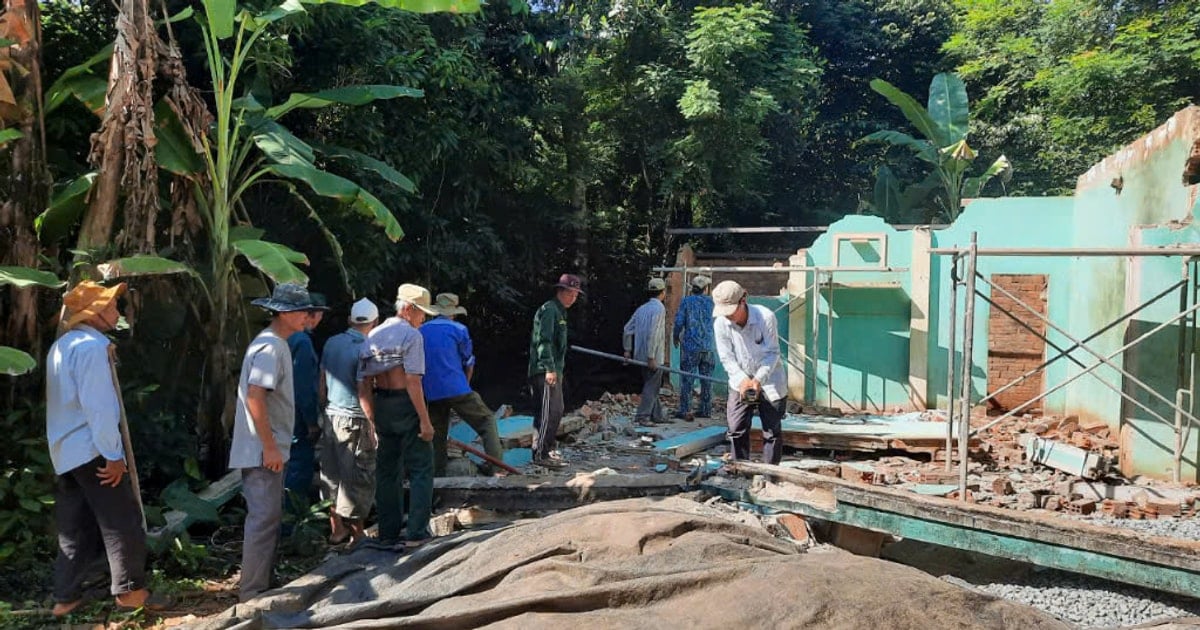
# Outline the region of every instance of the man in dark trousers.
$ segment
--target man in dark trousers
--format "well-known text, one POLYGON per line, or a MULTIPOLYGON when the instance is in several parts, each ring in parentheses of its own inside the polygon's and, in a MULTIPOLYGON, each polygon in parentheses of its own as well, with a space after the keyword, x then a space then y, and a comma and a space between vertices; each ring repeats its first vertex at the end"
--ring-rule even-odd
POLYGON ((581 278, 573 274, 563 274, 556 285, 556 296, 539 307, 534 317, 529 354, 528 375, 533 392, 535 406, 533 460, 538 465, 559 468, 565 465, 560 454, 555 449, 557 431, 564 411, 563 394, 563 383, 566 354, 568 347, 567 311, 583 292, 581 278))
POLYGON ((161 610, 165 604, 147 591, 145 533, 143 529, 141 509, 127 472, 124 446, 120 428, 121 402, 112 377, 111 341, 103 334, 114 329, 119 319, 118 300, 127 288, 124 283, 109 287, 85 280, 71 289, 64 298, 67 332, 52 345, 47 356, 46 395, 46 426, 51 460, 56 474, 55 507, 59 548, 54 567, 54 616, 61 617, 73 612, 85 601, 82 587, 88 569, 102 552, 107 554, 111 577, 111 590, 118 608, 161 610))
MULTIPOLYGON (((502 460, 503 452, 494 412, 488 408, 480 395, 472 389, 470 383, 475 369, 475 358, 471 336, 468 327, 454 320, 457 316, 466 314, 466 309, 459 305, 458 295, 451 293, 441 293, 436 298, 434 308, 441 314, 422 325, 420 331, 425 343, 426 372, 423 385, 435 434, 433 442, 435 476, 444 476, 447 462, 446 449, 451 411, 455 412, 480 436, 486 453, 497 460, 502 460)), ((490 463, 484 470, 491 471, 490 463)))
POLYGON ((766 463, 779 464, 782 456, 782 445, 779 441, 782 419, 786 409, 787 384, 778 342, 776 317, 769 308, 748 304, 748 293, 737 282, 729 280, 721 283, 713 290, 714 337, 719 358, 729 378, 727 409, 728 434, 735 460, 750 459, 750 429, 756 406, 762 422, 763 458, 766 463))

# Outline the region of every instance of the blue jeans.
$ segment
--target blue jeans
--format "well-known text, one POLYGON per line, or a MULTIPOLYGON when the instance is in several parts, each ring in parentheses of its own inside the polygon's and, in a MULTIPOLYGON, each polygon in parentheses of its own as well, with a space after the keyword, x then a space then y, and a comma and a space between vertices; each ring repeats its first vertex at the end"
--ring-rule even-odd
MULTIPOLYGON (((680 369, 686 372, 695 373, 705 376, 711 376, 715 369, 715 353, 711 351, 680 351, 680 369)), ((704 379, 699 379, 701 388, 699 404, 697 414, 702 417, 710 417, 712 410, 712 382, 704 379)), ((680 395, 679 414, 683 415, 689 412, 695 378, 686 376, 680 376, 680 395)))

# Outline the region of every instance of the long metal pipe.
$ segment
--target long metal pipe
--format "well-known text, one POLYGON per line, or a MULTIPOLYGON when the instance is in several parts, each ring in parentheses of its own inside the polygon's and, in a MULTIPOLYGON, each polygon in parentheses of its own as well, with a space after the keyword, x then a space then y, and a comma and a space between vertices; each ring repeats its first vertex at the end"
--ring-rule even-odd
MULTIPOLYGON (((1090 342, 1159 300, 1173 292, 1186 282, 1180 281, 1160 293, 1132 310, 1127 312, 1117 319, 1083 339, 1083 343, 1090 342)), ((1068 356, 1070 352, 1079 348, 1079 344, 1075 344, 1064 350, 1060 350, 1059 354, 1045 361, 1037 367, 1030 370, 1009 383, 984 397, 978 404, 984 404, 1033 375, 1041 371, 1059 359, 1068 356)), ((1012 315, 1002 308, 1006 314, 1012 315)), ((950 315, 953 319, 953 310, 950 315)))
MULTIPOLYGON (((1174 420, 1174 454, 1173 481, 1177 483, 1182 481, 1183 428, 1183 400, 1189 393, 1184 387, 1186 372, 1188 366, 1187 359, 1186 344, 1189 339, 1187 332, 1187 324, 1190 318, 1185 318, 1181 326, 1177 351, 1178 356, 1177 375, 1177 386, 1175 400, 1176 406, 1174 420)), ((1190 275, 1189 260, 1183 260, 1181 273, 1183 285, 1179 298, 1180 310, 1185 310, 1189 304, 1189 293, 1187 285, 1190 275)))
MULTIPOLYGON (((715 266, 695 265, 690 267, 694 272, 705 273, 773 273, 806 272, 816 271, 823 268, 804 266, 780 266, 776 267, 758 266, 715 266)), ((836 272, 870 272, 885 273, 908 272, 910 268, 904 267, 837 267, 836 272)), ((650 268, 653 273, 669 273, 682 271, 685 267, 675 266, 661 266, 650 268)))
POLYGON ((959 483, 959 500, 965 502, 967 498, 967 491, 972 380, 975 305, 977 266, 977 232, 972 232, 967 258, 964 315, 964 330, 962 364, 961 411, 959 434, 959 454, 960 460, 959 483))
MULTIPOLYGON (((1029 311, 1036 317, 1071 341, 1079 345, 1080 349, 1100 359, 1105 364, 1125 377, 1131 382, 1139 386, 1152 396, 1170 407, 1175 408, 1174 402, 1163 395, 1123 368, 1111 362, 1109 358, 1103 356, 1083 343, 1061 327, 1055 324, 1049 319, 1005 289, 994 284, 981 276, 982 281, 1029 311)), ((1190 421, 1195 422, 1199 421, 1192 414, 1180 410, 1190 421)))
MULTIPOLYGON (((623 356, 603 352, 571 344, 570 349, 577 352, 590 355, 622 362, 631 365, 642 367, 649 367, 648 363, 632 359, 627 359, 623 356)), ((717 383, 726 383, 725 380, 699 374, 686 372, 669 366, 659 365, 656 369, 663 371, 717 383)))
MULTIPOLYGON (((665 232, 669 235, 710 235, 733 234, 767 234, 790 233, 820 233, 827 232, 830 226, 763 226, 741 227, 715 227, 693 228, 670 228, 665 232)), ((948 224, 897 224, 889 226, 897 230, 909 230, 919 227, 929 227, 933 228, 948 227, 948 224)))
MULTIPOLYGON (((1052 394, 1093 371, 1105 363, 1101 361, 1094 364, 1048 390, 1014 408, 983 426, 973 430, 970 435, 975 435, 988 429, 1014 416, 1033 404, 1052 394)), ((1200 309, 1200 303, 1191 305, 1188 310, 1181 312, 1108 355, 1105 359, 1110 359, 1118 355, 1141 342, 1182 318, 1186 317, 1200 309)))
POLYGON ((946 473, 952 471, 953 453, 953 442, 956 399, 954 394, 955 378, 956 374, 955 365, 957 322, 956 312, 957 306, 957 289, 959 280, 958 269, 959 257, 954 255, 951 259, 951 280, 949 314, 949 332, 946 389, 948 399, 947 412, 946 446, 945 455, 946 459, 945 468, 946 473))
MULTIPOLYGON (((1149 256, 1184 256, 1189 257, 1200 256, 1200 247, 1181 248, 1141 247, 1139 248, 985 248, 976 250, 976 256, 1032 256, 1055 257, 1095 257, 1118 256, 1132 257, 1149 256)), ((936 255, 953 255, 965 253, 966 249, 955 247, 930 248, 930 253, 936 255)))
POLYGON ((812 387, 811 396, 806 389, 806 395, 813 404, 817 404, 816 396, 818 387, 819 351, 819 328, 820 324, 819 305, 820 298, 819 291, 819 279, 820 273, 819 269, 812 272, 812 279, 808 288, 810 296, 811 320, 810 332, 811 342, 808 351, 810 359, 806 373, 806 386, 808 377, 811 376, 812 387))
POLYGON ((834 343, 833 339, 834 335, 834 316, 833 309, 834 275, 832 271, 826 269, 828 291, 826 308, 827 330, 826 343, 827 341, 826 360, 827 384, 827 408, 833 408, 834 398, 833 375, 834 347, 834 343))

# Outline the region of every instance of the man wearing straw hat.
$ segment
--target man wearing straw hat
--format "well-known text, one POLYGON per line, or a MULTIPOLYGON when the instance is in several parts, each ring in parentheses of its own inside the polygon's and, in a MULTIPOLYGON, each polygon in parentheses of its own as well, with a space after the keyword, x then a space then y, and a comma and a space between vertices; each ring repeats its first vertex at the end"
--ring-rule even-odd
POLYGON ((54 567, 54 616, 64 616, 74 611, 85 601, 82 587, 86 572, 102 551, 106 553, 111 574, 111 590, 118 608, 159 610, 165 603, 151 596, 146 587, 146 544, 140 503, 127 473, 125 448, 120 428, 122 404, 113 378, 110 352, 114 349, 105 333, 114 329, 120 317, 118 301, 127 289, 124 283, 109 287, 85 280, 71 289, 64 298, 66 332, 51 346, 47 358, 46 391, 46 428, 51 460, 56 473, 55 506, 59 548, 54 567))
POLYGON ((269 589, 281 525, 284 493, 284 471, 289 457, 295 421, 293 365, 287 339, 303 328, 314 305, 308 291, 297 284, 286 283, 276 286, 271 297, 256 299, 252 303, 272 313, 271 324, 251 341, 246 351, 240 375, 229 467, 241 471, 243 491, 247 509, 242 557, 240 601, 248 601, 269 589))
POLYGON ((414 284, 403 284, 397 289, 396 316, 388 319, 368 335, 360 355, 358 391, 361 405, 368 419, 375 426, 379 439, 376 470, 376 506, 379 518, 378 544, 387 549, 398 550, 420 546, 430 539, 429 525, 433 498, 433 450, 430 444, 434 434, 423 392, 422 380, 426 372, 423 338, 418 330, 428 315, 434 315, 429 290, 414 284), (404 481, 410 484, 406 532, 401 532, 405 514, 404 481))
POLYGON ((481 437, 486 454, 496 459, 502 459, 503 451, 493 411, 487 407, 480 395, 471 389, 470 383, 475 367, 472 339, 466 326, 456 321, 454 317, 467 314, 466 309, 459 305, 458 295, 451 293, 441 293, 436 298, 434 308, 440 314, 420 327, 425 346, 426 371, 423 387, 435 433, 433 438, 435 476, 444 476, 447 460, 446 448, 451 410, 456 413, 481 437))
MULTIPOLYGON (((699 275, 691 280, 691 294, 683 299, 676 314, 673 330, 674 343, 679 349, 681 370, 688 373, 698 373, 703 376, 711 376, 715 369, 716 351, 713 334, 713 299, 708 295, 711 280, 708 276, 699 275)), ((676 418, 693 419, 690 409, 695 378, 687 376, 680 376, 680 401, 676 418)), ((712 385, 710 380, 700 379, 700 403, 695 415, 702 418, 711 417, 712 397, 712 385)))

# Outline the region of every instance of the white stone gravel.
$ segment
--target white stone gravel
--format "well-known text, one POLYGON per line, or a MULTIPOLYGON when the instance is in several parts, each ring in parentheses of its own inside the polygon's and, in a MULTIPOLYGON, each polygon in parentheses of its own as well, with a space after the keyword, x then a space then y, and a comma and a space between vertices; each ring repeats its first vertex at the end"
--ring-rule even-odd
POLYGON ((1181 617, 1200 615, 1200 600, 1177 596, 1082 575, 1054 570, 1038 570, 1010 583, 991 583, 974 585, 981 591, 1009 600, 1025 603, 1083 628, 1118 628, 1181 617))
POLYGON ((1090 515, 1083 517, 1076 517, 1080 520, 1094 524, 1109 527, 1132 530, 1151 535, 1190 540, 1200 540, 1200 518, 1195 517, 1185 518, 1162 518, 1150 520, 1139 520, 1090 515))

